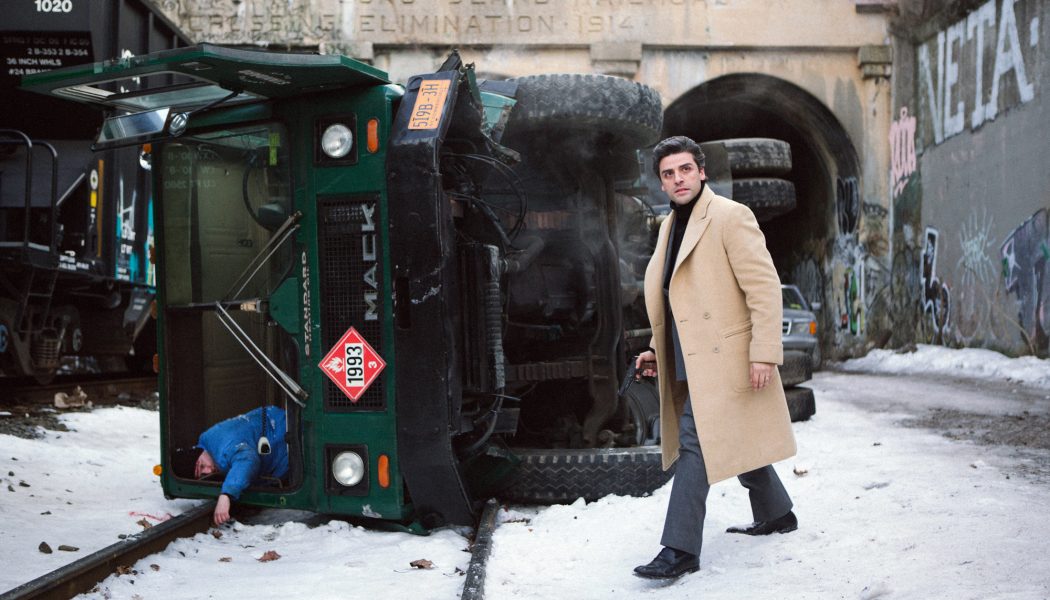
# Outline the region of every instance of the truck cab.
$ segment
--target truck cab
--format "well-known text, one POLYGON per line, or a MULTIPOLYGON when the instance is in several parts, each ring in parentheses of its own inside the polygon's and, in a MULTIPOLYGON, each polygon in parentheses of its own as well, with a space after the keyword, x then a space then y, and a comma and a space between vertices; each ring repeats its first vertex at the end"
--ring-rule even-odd
POLYGON ((665 481, 654 440, 655 388, 643 382, 626 397, 617 391, 632 349, 645 346, 644 323, 624 322, 625 308, 639 300, 620 284, 631 268, 620 257, 620 228, 626 211, 645 219, 643 206, 613 189, 614 170, 637 168, 634 149, 656 139, 662 111, 655 91, 627 80, 598 76, 546 76, 480 83, 455 52, 435 71, 394 86, 380 70, 345 57, 262 52, 203 45, 29 76, 24 88, 107 110, 95 148, 137 147, 153 182, 155 237, 149 260, 155 265, 163 484, 167 496, 216 497, 221 481, 194 478, 193 468, 179 462, 203 430, 220 421, 264 405, 287 409, 289 472, 282 480, 259 481, 244 493, 241 502, 420 524, 470 523, 484 498, 510 488, 518 498, 572 499, 610 493, 647 493, 665 481), (545 452, 593 465, 589 492, 577 471, 551 472, 545 452), (613 106, 579 97, 612 89, 613 106), (629 476, 609 474, 624 466, 629 476))

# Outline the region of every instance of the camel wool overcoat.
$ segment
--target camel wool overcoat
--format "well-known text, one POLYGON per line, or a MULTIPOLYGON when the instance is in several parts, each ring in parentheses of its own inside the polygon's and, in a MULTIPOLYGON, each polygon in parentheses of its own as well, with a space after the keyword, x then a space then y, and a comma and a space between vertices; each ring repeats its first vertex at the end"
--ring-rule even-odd
POLYGON ((769 384, 756 392, 750 386, 750 362, 783 364, 782 327, 782 295, 779 278, 754 215, 748 207, 716 194, 706 184, 692 211, 671 276, 668 297, 679 336, 688 381, 678 381, 670 330, 665 322, 665 298, 663 289, 668 243, 675 216, 673 212, 661 225, 656 246, 645 273, 644 288, 647 311, 653 331, 651 346, 656 350, 659 387, 663 469, 668 469, 679 456, 679 421, 687 397, 691 398, 693 413, 710 484, 783 460, 795 454, 796 446, 779 372, 776 368, 769 384))

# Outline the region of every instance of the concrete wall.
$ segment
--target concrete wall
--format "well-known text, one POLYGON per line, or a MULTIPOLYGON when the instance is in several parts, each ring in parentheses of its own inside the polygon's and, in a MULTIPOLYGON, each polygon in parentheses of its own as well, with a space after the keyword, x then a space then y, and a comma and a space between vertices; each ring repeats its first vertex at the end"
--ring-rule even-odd
POLYGON ((900 268, 912 270, 906 286, 920 310, 898 316, 900 327, 915 332, 916 340, 954 346, 988 347, 1014 353, 1049 354, 1050 319, 1050 139, 1047 135, 1050 107, 1041 89, 1049 71, 1047 26, 1049 2, 1042 0, 991 0, 981 3, 956 3, 953 9, 901 31, 895 44, 898 55, 893 103, 895 116, 890 132, 892 158, 889 180, 899 221, 894 231, 898 244, 900 268))

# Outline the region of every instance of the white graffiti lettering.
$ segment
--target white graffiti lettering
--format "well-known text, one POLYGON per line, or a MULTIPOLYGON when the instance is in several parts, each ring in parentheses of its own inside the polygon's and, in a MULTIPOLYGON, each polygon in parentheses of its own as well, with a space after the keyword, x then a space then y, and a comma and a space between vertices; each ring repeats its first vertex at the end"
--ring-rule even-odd
MULTIPOLYGON (((1035 95, 1035 82, 1030 80, 1017 20, 1016 7, 1018 0, 1002 0, 998 12, 996 0, 989 0, 964 18, 954 23, 918 48, 920 95, 924 97, 921 106, 927 113, 934 145, 964 131, 966 122, 966 102, 974 104, 969 112, 969 127, 974 130, 985 121, 995 119, 1000 111, 1032 100, 1035 95), (986 31, 990 33, 995 26, 994 62, 990 81, 984 81, 986 57, 986 31), (1016 97, 1002 98, 1003 80, 1012 75, 1016 83, 1016 97), (972 85, 974 92, 973 98, 963 97, 962 88, 972 85)), ((1029 48, 1037 44, 1038 16, 1028 22, 1029 48)))

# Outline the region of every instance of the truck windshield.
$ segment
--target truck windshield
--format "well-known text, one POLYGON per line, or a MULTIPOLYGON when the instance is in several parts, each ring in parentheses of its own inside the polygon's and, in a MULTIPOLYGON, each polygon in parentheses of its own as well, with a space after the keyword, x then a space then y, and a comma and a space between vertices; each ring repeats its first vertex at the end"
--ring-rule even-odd
POLYGON ((290 248, 286 245, 238 292, 230 287, 261 251, 291 211, 291 186, 287 143, 283 128, 276 124, 262 124, 187 137, 162 145, 158 162, 160 212, 164 258, 162 277, 167 305, 195 304, 266 296, 285 275, 290 265, 290 248))

